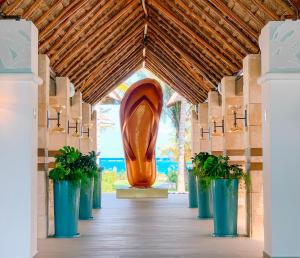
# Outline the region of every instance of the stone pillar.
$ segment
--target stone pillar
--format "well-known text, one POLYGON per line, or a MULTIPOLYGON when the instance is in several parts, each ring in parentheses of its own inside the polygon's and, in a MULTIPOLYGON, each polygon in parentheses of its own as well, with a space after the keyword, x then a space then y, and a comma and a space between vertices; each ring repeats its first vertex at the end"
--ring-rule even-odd
MULTIPOLYGON (((217 123, 221 123, 222 120, 221 97, 219 93, 215 91, 210 91, 208 94, 208 127, 209 127, 211 131, 213 127, 213 123, 214 119, 217 123)), ((223 135, 221 134, 222 135, 211 136, 210 143, 210 150, 211 154, 215 155, 219 155, 223 154, 223 135)))
POLYGON ((191 133, 192 135, 191 140, 192 138, 191 148, 192 156, 196 155, 195 154, 200 152, 200 136, 201 138, 200 131, 200 124, 198 119, 198 115, 195 110, 192 110, 191 119, 191 133))
MULTIPOLYGON (((244 113, 245 109, 243 105, 243 82, 242 78, 237 79, 235 76, 227 76, 222 79, 221 83, 222 91, 222 116, 224 120, 225 127, 225 131, 223 139, 223 143, 224 155, 230 156, 230 162, 235 164, 239 164, 245 167, 245 150, 244 141, 245 121, 240 119, 236 120, 236 126, 233 112, 236 111, 236 117, 239 118, 245 117, 244 113)), ((247 227, 247 197, 246 188, 242 184, 239 189, 238 218, 238 228, 239 234, 247 234, 247 227)))
POLYGON ((261 86, 257 84, 257 80, 261 74, 260 55, 249 55, 245 57, 243 61, 244 83, 244 105, 247 110, 248 118, 248 127, 244 134, 246 161, 246 168, 250 175, 251 179, 251 188, 248 197, 248 232, 250 236, 256 239, 263 239, 263 202, 262 157, 262 122, 261 111, 262 101, 261 86))
POLYGON ((91 129, 91 150, 96 152, 96 154, 98 150, 96 149, 98 148, 97 143, 98 138, 97 123, 97 111, 95 110, 93 110, 91 118, 91 126, 92 124, 91 129))
POLYGON ((66 77, 56 77, 56 96, 50 96, 50 101, 49 99, 50 105, 49 110, 50 118, 57 118, 57 113, 54 106, 62 106, 64 107, 60 115, 60 128, 64 128, 64 131, 57 131, 57 121, 50 121, 49 136, 49 150, 58 150, 64 146, 69 144, 67 135, 68 121, 70 109, 70 80, 66 77))
POLYGON ((31 258, 36 254, 37 250, 37 151, 38 130, 37 128, 38 90, 38 85, 41 81, 38 77, 38 31, 32 22, 25 21, 5 20, 0 20, 0 27, 0 115, 1 119, 0 134, 0 139, 1 174, 0 187, 1 191, 0 198, 1 207, 0 218, 0 226, 2 233, 0 237, 1 248, 0 249, 0 257, 11 258, 31 258))
POLYGON ((262 86, 263 151, 264 208, 264 252, 265 257, 300 257, 300 246, 299 241, 300 223, 299 216, 300 212, 299 197, 299 189, 300 175, 299 171, 300 121, 299 115, 300 105, 300 63, 299 59, 300 45, 300 20, 292 21, 287 19, 286 21, 270 22, 263 28, 259 40, 261 52, 261 65, 262 75, 258 83, 262 86))
POLYGON ((69 127, 68 140, 68 144, 78 149, 80 149, 80 135, 82 116, 82 93, 78 90, 72 98, 71 97, 70 114, 69 119, 68 119, 70 128, 69 127), (77 122, 77 134, 76 131, 76 124, 77 122))
POLYGON ((240 130, 235 131, 233 109, 236 109, 237 117, 244 117, 243 95, 237 95, 238 91, 236 81, 236 77, 232 76, 227 76, 222 79, 221 83, 222 87, 222 116, 224 120, 225 124, 225 131, 223 140, 224 148, 224 154, 230 156, 235 159, 236 155, 240 160, 240 156, 244 156, 244 121, 237 120, 237 126, 240 130))
POLYGON ((91 141, 89 135, 91 135, 91 105, 87 103, 82 103, 82 137, 80 140, 80 151, 83 153, 87 153, 91 151, 91 141))
POLYGON ((40 77, 43 81, 42 85, 38 88, 38 175, 37 173, 38 181, 37 179, 38 188, 38 238, 46 238, 48 234, 48 156, 49 134, 47 126, 47 112, 49 104, 49 94, 50 72, 50 61, 47 55, 39 55, 38 72, 40 77))
POLYGON ((199 119, 199 130, 200 148, 199 152, 210 152, 210 138, 208 134, 203 135, 203 138, 201 134, 201 129, 202 127, 204 131, 209 131, 208 118, 208 103, 203 103, 199 104, 198 121, 199 119))

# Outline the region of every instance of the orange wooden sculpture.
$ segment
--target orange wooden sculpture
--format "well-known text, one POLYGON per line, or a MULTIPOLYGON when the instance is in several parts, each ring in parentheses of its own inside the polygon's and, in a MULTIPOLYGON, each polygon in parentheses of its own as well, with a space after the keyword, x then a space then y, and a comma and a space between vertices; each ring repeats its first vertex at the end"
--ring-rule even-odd
POLYGON ((151 187, 154 183, 156 178, 156 170, 155 147, 157 136, 159 123, 163 102, 163 98, 162 89, 157 81, 150 79, 144 79, 133 84, 126 93, 121 103, 120 111, 121 133, 122 131, 123 145, 125 154, 127 175, 130 185, 134 187, 145 188, 151 187))

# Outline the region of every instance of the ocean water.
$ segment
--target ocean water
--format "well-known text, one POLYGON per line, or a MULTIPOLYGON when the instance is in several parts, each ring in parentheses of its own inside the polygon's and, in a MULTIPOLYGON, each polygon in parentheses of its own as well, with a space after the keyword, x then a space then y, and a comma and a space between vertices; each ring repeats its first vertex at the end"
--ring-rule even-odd
MULTIPOLYGON (((125 160, 124 158, 100 158, 100 166, 104 168, 104 170, 109 170, 114 171, 118 173, 122 173, 126 171, 125 160)), ((168 172, 173 171, 177 171, 178 169, 178 163, 173 161, 168 158, 157 158, 156 161, 157 169, 158 173, 163 174, 168 174, 168 172)), ((187 167, 191 166, 188 162, 187 167)))

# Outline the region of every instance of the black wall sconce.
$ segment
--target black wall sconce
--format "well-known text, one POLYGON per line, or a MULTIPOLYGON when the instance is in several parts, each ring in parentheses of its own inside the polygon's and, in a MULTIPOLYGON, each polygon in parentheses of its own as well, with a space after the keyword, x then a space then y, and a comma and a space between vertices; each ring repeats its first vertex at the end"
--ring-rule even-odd
POLYGON ((54 105, 56 106, 51 106, 56 112, 57 113, 57 117, 56 118, 52 118, 49 116, 49 112, 47 112, 47 128, 50 128, 50 121, 57 121, 56 127, 52 129, 53 132, 64 133, 65 131, 66 130, 62 127, 60 122, 61 118, 60 116, 62 112, 65 108, 65 106, 61 105, 54 105))
POLYGON ((216 120, 211 121, 213 122, 213 131, 211 135, 214 136, 219 136, 224 135, 225 131, 225 128, 224 119, 222 119, 221 124, 222 125, 217 125, 217 124, 216 120), (218 132, 217 129, 220 128, 222 129, 222 133, 218 132))
POLYGON ((209 127, 207 131, 204 131, 204 129, 202 126, 201 131, 201 139, 204 139, 204 135, 207 134, 208 134, 209 137, 210 135, 210 131, 209 127))
POLYGON ((238 132, 242 130, 242 128, 238 126, 238 120, 244 120, 244 126, 246 129, 248 125, 247 122, 247 109, 244 110, 244 115, 243 117, 239 117, 237 114, 238 110, 242 108, 239 106, 232 106, 230 107, 231 109, 233 114, 233 118, 234 122, 233 126, 230 131, 231 132, 238 132))
POLYGON ((75 129, 75 132, 72 133, 72 136, 77 137, 81 137, 80 126, 80 118, 73 119, 75 120, 75 127, 73 124, 72 126, 69 120, 68 121, 68 134, 70 134, 70 129, 75 129))
POLYGON ((87 127, 87 131, 84 131, 82 126, 81 133, 83 135, 85 135, 85 138, 89 138, 90 134, 90 129, 91 128, 87 127))

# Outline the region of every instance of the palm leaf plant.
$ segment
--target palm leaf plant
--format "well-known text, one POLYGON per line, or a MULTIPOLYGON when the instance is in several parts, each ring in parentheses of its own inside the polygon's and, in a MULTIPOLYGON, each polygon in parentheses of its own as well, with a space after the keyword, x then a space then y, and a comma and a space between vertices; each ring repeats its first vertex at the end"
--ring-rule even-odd
POLYGON ((242 170, 240 166, 235 164, 231 165, 229 163, 229 157, 223 156, 215 157, 217 156, 209 156, 203 165, 203 169, 205 174, 204 180, 205 179, 208 185, 212 183, 213 193, 214 224, 214 235, 222 237, 225 236, 229 236, 233 237, 237 236, 237 218, 238 196, 238 189, 239 181, 244 181, 247 187, 250 185, 250 182, 248 174, 242 170))
POLYGON ((78 236, 78 227, 79 207, 80 185, 81 180, 84 176, 83 171, 78 164, 78 160, 80 159, 81 155, 80 151, 72 147, 68 146, 64 146, 55 157, 55 165, 53 169, 49 172, 49 178, 53 180, 54 196, 54 206, 55 228, 55 237, 60 238, 70 238, 78 236))
POLYGON ((192 158, 193 168, 193 172, 192 170, 193 175, 197 178, 197 190, 198 212, 198 218, 201 219, 209 219, 213 217, 212 200, 212 193, 210 185, 206 184, 206 179, 209 173, 209 170, 202 169, 207 159, 212 156, 209 153, 205 152, 201 152, 197 154, 192 158))
POLYGON ((93 218, 92 216, 93 200, 94 183, 94 179, 98 176, 98 170, 96 153, 94 151, 85 155, 81 155, 77 162, 78 162, 78 166, 82 169, 83 173, 83 178, 81 188, 80 197, 80 201, 79 218, 82 220, 89 220, 93 218))

